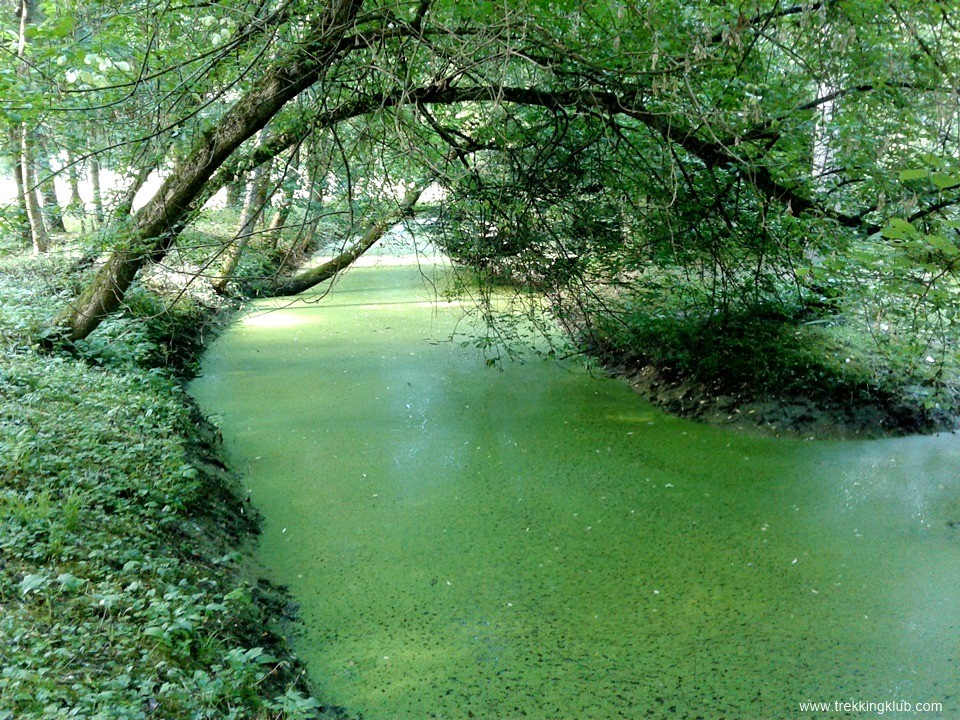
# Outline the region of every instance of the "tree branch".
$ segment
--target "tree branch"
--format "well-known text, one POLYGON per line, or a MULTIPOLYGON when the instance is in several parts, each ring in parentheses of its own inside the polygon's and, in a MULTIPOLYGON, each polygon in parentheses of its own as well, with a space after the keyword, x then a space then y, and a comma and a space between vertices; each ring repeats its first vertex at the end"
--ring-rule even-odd
MULTIPOLYGON (((813 12, 836 3, 838 0, 823 0, 823 1, 797 5, 756 14, 750 19, 741 16, 740 23, 736 29, 741 30, 754 27, 759 25, 765 26, 770 22, 777 19, 807 12, 813 12)), ((711 43, 718 44, 724 41, 729 35, 729 29, 725 28, 715 32, 710 39, 711 43)))
POLYGON ((354 262, 386 234, 388 230, 402 220, 413 216, 413 210, 420 197, 436 174, 431 172, 424 180, 408 189, 404 197, 397 207, 393 208, 369 226, 361 238, 348 249, 320 266, 302 272, 276 287, 258 294, 265 297, 276 297, 296 295, 334 276, 354 262))

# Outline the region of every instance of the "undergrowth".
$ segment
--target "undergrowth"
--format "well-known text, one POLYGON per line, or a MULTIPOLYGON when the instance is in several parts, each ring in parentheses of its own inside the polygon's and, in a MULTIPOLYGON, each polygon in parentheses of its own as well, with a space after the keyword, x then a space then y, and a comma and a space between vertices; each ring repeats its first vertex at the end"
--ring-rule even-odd
POLYGON ((583 330, 581 342, 606 365, 623 369, 654 368, 667 382, 692 382, 712 398, 732 398, 733 403, 774 400, 784 402, 802 399, 826 406, 853 408, 872 405, 884 409, 886 429, 904 432, 929 431, 953 426, 958 408, 957 386, 949 380, 958 374, 954 356, 938 354, 935 364, 929 345, 917 342, 882 345, 853 312, 837 313, 811 305, 764 303, 733 307, 722 313, 705 311, 664 294, 656 298, 621 298, 614 312, 597 313, 592 324, 583 330))
POLYGON ((722 393, 750 392, 761 396, 777 393, 811 392, 829 394, 844 388, 867 387, 872 379, 861 363, 851 363, 838 342, 817 326, 805 326, 795 318, 773 308, 754 308, 749 312, 732 314, 725 317, 688 315, 684 316, 650 315, 637 311, 621 318, 616 330, 611 323, 603 327, 603 347, 610 352, 617 352, 625 361, 637 364, 653 364, 676 378, 691 378, 722 393))
POLYGON ((227 477, 205 453, 196 415, 171 360, 193 356, 198 327, 210 318, 210 308, 186 295, 176 306, 141 287, 134 292, 126 310, 91 341, 70 352, 39 352, 29 341, 76 284, 66 257, 0 259, 0 598, 0 720, 35 718, 295 718, 316 716, 317 703, 301 693, 296 666, 275 634, 258 598, 262 590, 236 551, 254 525, 237 517, 243 506, 225 486, 227 477))

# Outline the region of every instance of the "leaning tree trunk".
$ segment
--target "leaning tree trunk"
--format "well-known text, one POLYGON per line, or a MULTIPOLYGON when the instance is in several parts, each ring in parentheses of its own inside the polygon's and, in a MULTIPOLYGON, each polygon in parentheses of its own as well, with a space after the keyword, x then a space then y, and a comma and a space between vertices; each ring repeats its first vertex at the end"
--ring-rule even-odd
POLYGON ((347 250, 322 265, 307 270, 280 284, 262 295, 273 297, 294 295, 304 291, 332 277, 349 266, 367 251, 401 220, 412 217, 414 207, 431 180, 427 180, 414 187, 409 188, 400 204, 386 213, 370 225, 362 237, 347 250))
POLYGON ((363 0, 329 0, 305 39, 288 55, 277 60, 223 116, 215 126, 201 136, 191 153, 178 164, 151 201, 134 215, 128 241, 116 249, 75 303, 55 320, 55 324, 71 342, 84 338, 94 330, 107 315, 119 307, 128 288, 142 267, 150 260, 162 259, 177 236, 175 230, 189 212, 196 197, 216 170, 245 141, 261 129, 286 103, 315 82, 345 47, 348 30, 353 26, 363 0))
POLYGON ((155 170, 155 165, 152 163, 141 168, 133 179, 120 202, 112 212, 115 219, 120 220, 129 215, 132 209, 136 196, 146 183, 150 174, 155 170))
MULTIPOLYGON (((228 247, 218 275, 213 280, 211 284, 215 292, 221 294, 225 292, 227 285, 239 265, 243 252, 268 201, 267 187, 270 180, 270 162, 258 166, 252 173, 234 239, 228 247)), ((263 148, 269 140, 269 127, 265 127, 261 132, 257 144, 258 149, 263 148)))

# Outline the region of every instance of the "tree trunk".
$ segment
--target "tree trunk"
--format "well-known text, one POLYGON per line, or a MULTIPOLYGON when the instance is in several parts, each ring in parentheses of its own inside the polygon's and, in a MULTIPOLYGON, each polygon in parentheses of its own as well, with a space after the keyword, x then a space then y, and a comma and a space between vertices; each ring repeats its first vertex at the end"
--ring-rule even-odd
MULTIPOLYGON (((835 106, 835 100, 825 100, 816 111, 816 119, 813 142, 812 175, 816 187, 820 190, 824 190, 826 186, 826 179, 833 170, 834 150, 831 144, 831 127, 835 106)), ((822 81, 818 87, 818 97, 829 97, 838 91, 831 83, 822 81)))
MULTIPOLYGON (((43 223, 37 189, 34 140, 29 124, 23 120, 18 127, 17 142, 22 184, 22 195, 29 225, 31 239, 34 254, 47 251, 46 230, 43 223)), ((31 0, 19 0, 16 4, 19 23, 17 54, 19 62, 17 73, 24 78, 28 75, 29 67, 26 56, 27 38, 27 28, 32 18, 33 5, 31 0)))
POLYGON ((329 148, 322 146, 318 149, 315 142, 313 150, 308 157, 307 183, 308 187, 308 200, 305 215, 305 229, 306 241, 303 245, 308 248, 316 247, 317 243, 316 231, 322 214, 324 197, 324 183, 326 174, 329 170, 329 148))
POLYGON ((104 208, 102 196, 100 172, 101 168, 97 154, 92 154, 89 158, 88 167, 90 175, 92 189, 94 209, 94 222, 98 228, 102 225, 104 218, 104 208))
POLYGON ((402 220, 413 216, 413 209, 432 178, 408 189, 401 203, 369 226, 363 236, 350 248, 331 260, 315 268, 309 269, 282 283, 263 295, 274 297, 294 295, 304 291, 332 277, 349 266, 381 239, 385 233, 402 220))
MULTIPOLYGON (((233 241, 226 250, 225 257, 218 274, 210 284, 218 294, 224 293, 229 282, 238 266, 244 250, 254 231, 257 221, 261 216, 268 200, 267 187, 270 181, 270 162, 255 167, 248 184, 246 196, 233 241)), ((258 149, 263 148, 269 140, 269 127, 265 127, 261 132, 257 144, 258 149)))
POLYGON ((56 193, 54 181, 52 177, 41 182, 42 209, 45 223, 50 233, 66 233, 66 228, 64 223, 63 212, 59 204, 56 193))
POLYGON ((225 206, 229 209, 233 209, 240 208, 243 198, 245 184, 238 180, 237 181, 229 183, 226 188, 226 197, 225 206))
POLYGON ((36 255, 47 251, 47 233, 43 221, 34 171, 36 166, 34 153, 33 140, 26 124, 22 122, 20 130, 20 159, 26 209, 30 227, 33 251, 36 255))
POLYGON ((283 228, 284 228, 291 213, 293 193, 289 190, 281 188, 279 200, 276 211, 272 216, 265 232, 267 242, 274 251, 278 248, 283 228))
POLYGON ((155 168, 152 164, 140 169, 125 193, 123 198, 117 207, 113 212, 113 217, 119 221, 131 213, 133 204, 136 196, 139 191, 144 185, 155 168))
POLYGON ((43 216, 49 232, 66 233, 63 217, 63 212, 57 197, 55 183, 56 170, 52 163, 52 158, 49 151, 49 143, 42 138, 38 144, 38 148, 42 154, 43 161, 39 171, 42 175, 39 179, 41 193, 43 204, 43 216))
MULTIPOLYGON (((324 194, 326 177, 331 165, 331 144, 324 135, 312 137, 308 151, 305 173, 307 202, 304 211, 304 217, 295 248, 286 256, 277 271, 282 274, 285 267, 296 263, 305 256, 312 253, 319 243, 317 232, 323 213, 324 194)), ((279 232, 275 239, 279 240, 279 232)))
POLYGON ((21 158, 19 148, 19 126, 11 126, 9 130, 13 173, 17 193, 18 211, 18 223, 20 227, 20 234, 23 244, 30 247, 32 243, 31 228, 27 211, 25 187, 23 181, 23 174, 21 158))
POLYGON ((278 248, 282 232, 290 215, 295 195, 299 184, 300 146, 297 145, 284 169, 284 175, 278 191, 277 209, 272 217, 266 230, 266 241, 274 251, 278 248))
POLYGON ((215 126, 201 136, 191 153, 177 165, 153 199, 135 214, 129 241, 115 251, 74 304, 56 319, 55 323, 70 341, 82 339, 91 333, 107 315, 119 307, 130 284, 144 265, 152 259, 163 259, 177 234, 170 229, 180 227, 194 200, 217 169, 245 141, 261 129, 286 103, 315 82, 345 47, 347 32, 353 25, 363 0, 329 0, 306 37, 289 55, 278 59, 223 116, 215 126))
POLYGON ((67 204, 67 213, 77 218, 80 223, 81 232, 85 232, 85 207, 79 191, 79 175, 73 154, 68 151, 67 156, 67 167, 70 195, 67 204))

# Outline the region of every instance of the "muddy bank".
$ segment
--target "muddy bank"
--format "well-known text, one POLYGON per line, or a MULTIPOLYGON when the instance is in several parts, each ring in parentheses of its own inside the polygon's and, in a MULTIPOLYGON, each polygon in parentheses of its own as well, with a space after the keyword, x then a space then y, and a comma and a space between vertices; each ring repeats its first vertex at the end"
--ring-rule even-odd
POLYGON ((728 426, 746 430, 756 430, 778 436, 813 438, 873 438, 955 431, 958 426, 958 417, 937 407, 927 408, 921 403, 861 388, 855 397, 843 398, 819 397, 790 394, 776 396, 752 393, 748 387, 736 392, 716 392, 692 379, 676 377, 651 365, 636 367, 608 364, 607 369, 616 376, 624 377, 638 393, 669 413, 715 426, 728 426))

